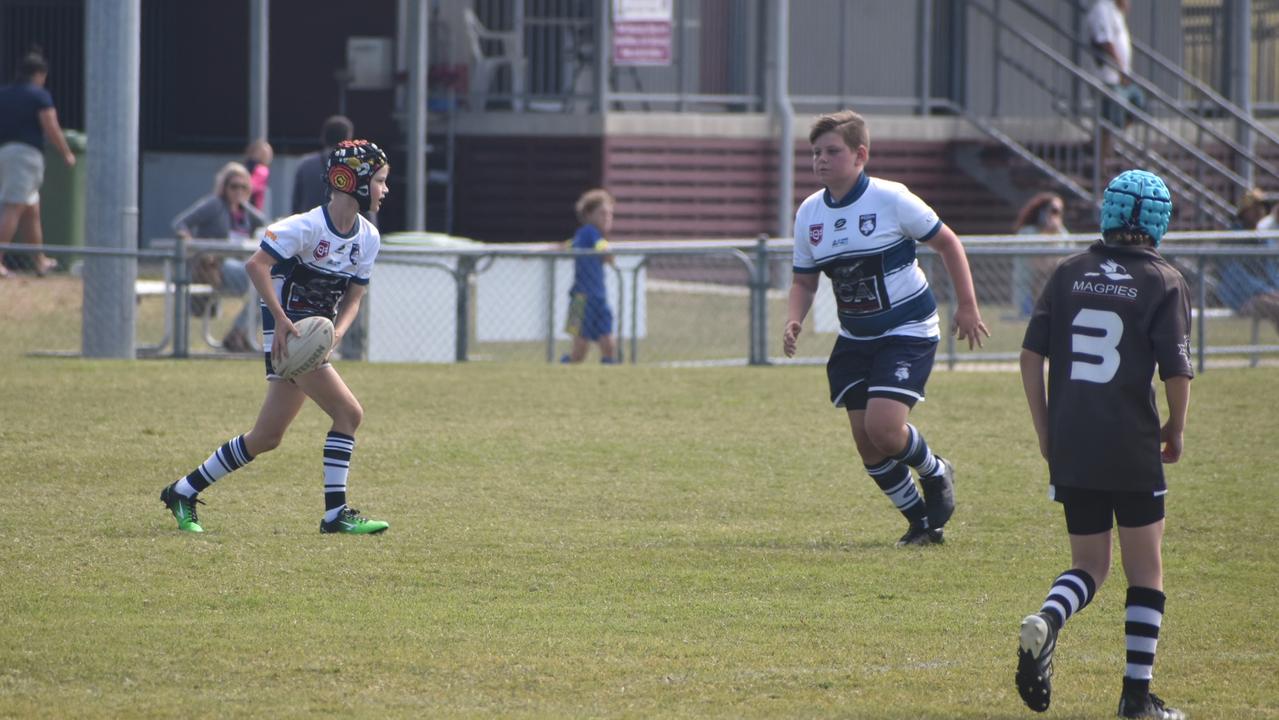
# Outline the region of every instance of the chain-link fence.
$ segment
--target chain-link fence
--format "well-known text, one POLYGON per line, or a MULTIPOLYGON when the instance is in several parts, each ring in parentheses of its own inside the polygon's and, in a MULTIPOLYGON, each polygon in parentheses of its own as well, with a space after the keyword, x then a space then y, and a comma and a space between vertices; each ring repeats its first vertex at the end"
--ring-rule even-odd
MULTIPOLYGON (((379 362, 496 362, 557 363, 569 350, 572 337, 566 330, 578 251, 548 246, 485 246, 464 249, 388 248, 380 254, 360 320, 340 350, 342 357, 379 362)), ((839 328, 828 282, 823 278, 795 359, 784 359, 780 343, 791 276, 791 241, 783 239, 749 241, 684 241, 615 243, 611 263, 604 265, 604 285, 622 362, 654 365, 824 363, 839 328)), ((1279 248, 1257 233, 1179 233, 1166 239, 1160 251, 1184 273, 1193 294, 1194 338, 1199 365, 1254 364, 1279 353, 1279 248)), ((138 260, 134 332, 138 356, 245 355, 261 350, 256 297, 196 276, 197 259, 216 244, 156 242, 151 250, 127 254, 138 260), (244 305, 251 323, 247 346, 222 347, 244 305)), ((1092 235, 968 237, 964 239, 983 316, 993 333, 982 349, 971 352, 947 336, 938 352, 938 367, 1015 361, 1034 299, 1057 260, 1087 247, 1092 235)), ((13 353, 78 354, 82 346, 82 322, 96 323, 93 300, 85 311, 79 264, 39 279, 17 271, 0 283, 0 308, 5 346, 13 353)), ((923 244, 918 257, 938 299, 943 327, 948 327, 954 300, 942 261, 923 244)), ((0 246, 9 262, 35 250, 25 245, 0 246)), ((92 254, 94 250, 46 248, 47 254, 92 254)), ((593 347, 588 360, 598 360, 599 351, 593 347)), ((228 256, 248 256, 245 248, 228 256)))

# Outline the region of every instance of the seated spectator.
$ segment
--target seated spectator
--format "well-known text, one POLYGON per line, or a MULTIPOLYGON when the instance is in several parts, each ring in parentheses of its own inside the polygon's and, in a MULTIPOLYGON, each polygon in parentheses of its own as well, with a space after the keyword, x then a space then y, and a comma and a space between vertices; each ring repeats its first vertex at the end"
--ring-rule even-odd
MULTIPOLYGON (((229 243, 251 239, 259 228, 267 224, 264 216, 248 202, 252 188, 250 172, 240 163, 230 162, 216 174, 212 194, 201 199, 174 219, 172 227, 177 237, 225 240, 229 243)), ((225 257, 215 253, 201 253, 196 256, 192 270, 192 282, 211 284, 217 291, 225 294, 246 295, 250 288, 250 281, 244 269, 244 261, 234 257, 225 257)), ((250 313, 258 310, 247 301, 222 342, 223 349, 234 352, 252 351, 254 346, 249 341, 250 313)), ((192 298, 192 313, 201 314, 206 310, 201 303, 206 298, 192 298)))
MULTIPOLYGON (((1019 211, 1013 226, 1013 232, 1020 235, 1060 234, 1064 235, 1069 233, 1064 224, 1064 199, 1054 192, 1040 192, 1030 198, 1019 211)), ((1013 303, 1021 318, 1029 318, 1039 290, 1055 265, 1057 258, 1028 258, 1016 255, 1013 260, 1013 303)))
MULTIPOLYGON (((1216 293, 1219 299, 1240 315, 1259 318, 1270 321, 1279 333, 1279 262, 1272 258, 1253 256, 1223 258, 1218 264, 1216 293)), ((1240 203, 1232 229, 1243 230, 1265 230, 1279 228, 1279 203, 1268 213, 1264 195, 1256 188, 1245 194, 1240 203)), ((1266 239, 1233 241, 1230 244, 1259 245, 1279 247, 1275 237, 1266 239)))

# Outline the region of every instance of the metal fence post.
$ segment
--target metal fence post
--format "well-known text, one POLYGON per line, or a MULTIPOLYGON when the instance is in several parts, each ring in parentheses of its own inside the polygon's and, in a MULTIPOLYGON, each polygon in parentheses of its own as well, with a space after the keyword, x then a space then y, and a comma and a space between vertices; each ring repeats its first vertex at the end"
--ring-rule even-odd
POLYGON ((460 362, 466 362, 468 358, 469 320, 470 313, 469 308, 470 286, 476 262, 475 258, 462 254, 458 259, 458 267, 455 279, 457 287, 455 338, 455 361, 460 362))
MULTIPOLYGON (((616 332, 614 347, 615 356, 614 360, 620 364, 625 361, 625 353, 623 349, 624 344, 623 339, 624 320, 626 313, 625 285, 623 272, 614 261, 611 266, 617 285, 617 313, 616 332)), ((631 335, 636 336, 634 323, 635 313, 632 313, 631 335)))
POLYGON ((640 272, 645 272, 650 256, 645 254, 632 271, 632 279, 631 290, 632 294, 631 311, 631 327, 633 331, 630 338, 630 364, 637 364, 638 352, 638 315, 639 285, 638 278, 640 272))
POLYGON ((749 361, 751 365, 767 365, 767 292, 769 284, 768 234, 760 234, 757 239, 754 271, 752 275, 750 298, 751 313, 749 361))
POLYGON ((1205 353, 1206 292, 1206 272, 1207 258, 1201 253, 1197 258, 1198 287, 1196 300, 1199 314, 1197 326, 1198 362, 1198 371, 1201 375, 1206 368, 1205 353))
POLYGON ((174 290, 173 325, 174 331, 173 358, 187 358, 189 354, 189 319, 190 297, 189 289, 190 281, 189 266, 187 260, 187 238, 178 236, 174 248, 174 290))
POLYGON ((545 259, 547 288, 547 312, 546 335, 546 361, 552 364, 555 360, 555 316, 556 276, 556 257, 552 256, 545 259))

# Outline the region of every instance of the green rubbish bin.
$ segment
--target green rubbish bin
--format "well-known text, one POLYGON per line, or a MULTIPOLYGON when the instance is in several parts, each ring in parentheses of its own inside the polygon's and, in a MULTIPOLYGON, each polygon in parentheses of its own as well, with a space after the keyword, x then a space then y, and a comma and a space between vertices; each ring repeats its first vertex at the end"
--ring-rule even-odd
MULTIPOLYGON (((64 134, 69 147, 76 158, 76 164, 69 168, 54 145, 46 140, 45 147, 45 172, 43 184, 40 190, 40 211, 45 245, 84 247, 85 185, 85 159, 86 137, 84 133, 76 130, 65 130, 64 134)), ((61 268, 68 268, 79 259, 65 255, 55 255, 61 268)))

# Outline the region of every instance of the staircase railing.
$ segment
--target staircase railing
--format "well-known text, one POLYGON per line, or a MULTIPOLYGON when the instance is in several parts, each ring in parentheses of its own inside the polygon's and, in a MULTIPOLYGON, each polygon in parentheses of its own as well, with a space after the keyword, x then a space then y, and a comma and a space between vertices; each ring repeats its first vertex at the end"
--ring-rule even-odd
MULTIPOLYGON (((1145 94, 1145 108, 1137 108, 1038 35, 1027 31, 1023 22, 1013 26, 997 8, 1006 3, 1039 22, 1059 47, 1063 40, 1092 66, 1093 50, 1061 28, 1057 22, 1022 0, 994 0, 995 10, 978 0, 967 3, 972 13, 986 20, 994 41, 991 108, 987 114, 971 106, 956 108, 973 124, 1075 196, 1096 203, 1109 175, 1103 155, 1110 150, 1124 163, 1158 171, 1182 201, 1178 221, 1181 226, 1228 225, 1234 214, 1234 200, 1253 184, 1252 174, 1266 175, 1279 185, 1279 169, 1236 141, 1237 127, 1257 128, 1256 137, 1267 142, 1276 135, 1219 96, 1198 90, 1206 99, 1215 95, 1214 115, 1239 119, 1234 133, 1221 130, 1221 120, 1202 118, 1143 76, 1131 79, 1145 94), (1102 114, 1107 101, 1123 109, 1133 122, 1125 130, 1102 114), (1005 112, 1005 71, 1020 79, 1006 85, 1022 89, 1013 99, 1017 112, 1005 112), (1251 169, 1241 174, 1229 165, 1251 169), (1231 159, 1223 163, 1216 155, 1225 154, 1231 159)), ((1164 59, 1160 66, 1174 66, 1164 59)))

